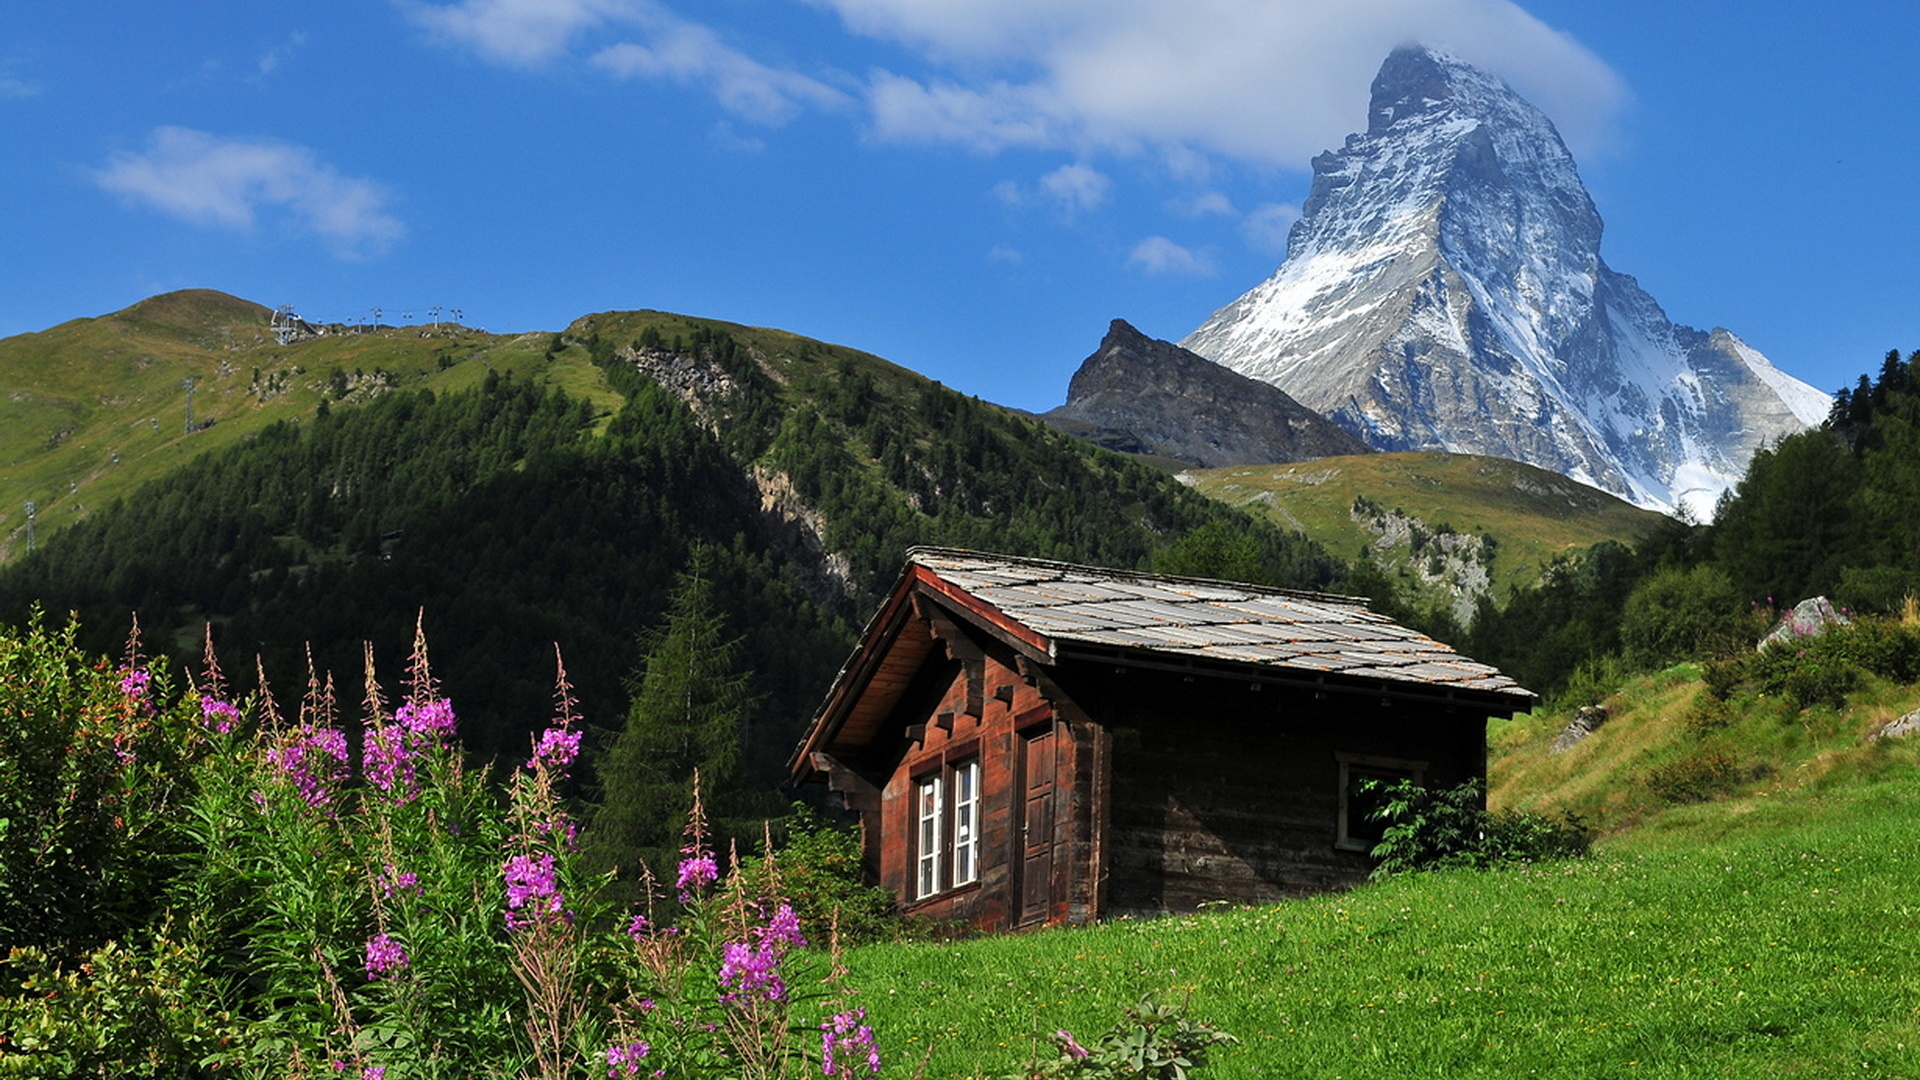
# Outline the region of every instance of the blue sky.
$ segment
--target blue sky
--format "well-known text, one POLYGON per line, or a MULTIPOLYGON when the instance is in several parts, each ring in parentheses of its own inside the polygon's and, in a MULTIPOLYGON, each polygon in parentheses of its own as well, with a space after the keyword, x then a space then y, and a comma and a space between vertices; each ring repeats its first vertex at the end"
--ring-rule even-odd
POLYGON ((1602 253, 1615 269, 1637 276, 1677 322, 1731 328, 1789 372, 1830 391, 1875 366, 1886 348, 1920 349, 1920 147, 1910 72, 1920 21, 1910 4, 1870 3, 1433 0, 364 0, 152 4, 0 0, 0 336, 111 311, 170 288, 211 287, 329 321, 424 319, 436 304, 492 331, 553 330, 585 312, 649 307, 785 329, 875 352, 989 401, 1050 408, 1114 316, 1173 340, 1272 272, 1307 187, 1309 158, 1364 125, 1367 83, 1392 45, 1415 39, 1444 46, 1505 76, 1562 127, 1608 227, 1602 253))

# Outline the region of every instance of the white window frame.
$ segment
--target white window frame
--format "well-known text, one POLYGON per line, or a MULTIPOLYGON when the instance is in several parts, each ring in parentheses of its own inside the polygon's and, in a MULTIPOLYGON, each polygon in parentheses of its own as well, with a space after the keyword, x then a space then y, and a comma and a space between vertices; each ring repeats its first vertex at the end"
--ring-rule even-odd
POLYGON ((981 769, 979 757, 974 757, 951 768, 953 794, 951 886, 956 887, 977 882, 979 875, 980 821, 981 793, 980 789, 981 769))
POLYGON ((981 758, 975 755, 955 763, 945 763, 913 779, 912 893, 916 903, 977 882, 980 875, 982 791, 981 758))
POLYGON ((937 771, 915 781, 915 898, 923 899, 936 895, 943 890, 942 873, 944 798, 944 770, 937 771))
POLYGON ((1338 808, 1335 849, 1368 853, 1373 849, 1373 842, 1363 837, 1355 837, 1351 830, 1349 795, 1356 770, 1364 775, 1390 774, 1395 777, 1409 778, 1417 785, 1424 785, 1429 762, 1370 755, 1335 753, 1338 764, 1338 808))

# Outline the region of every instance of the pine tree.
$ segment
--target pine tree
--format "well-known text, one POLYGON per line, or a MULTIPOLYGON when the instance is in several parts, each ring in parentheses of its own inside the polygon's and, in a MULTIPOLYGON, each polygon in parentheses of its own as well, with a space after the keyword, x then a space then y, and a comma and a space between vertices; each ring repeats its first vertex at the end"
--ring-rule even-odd
POLYGON ((629 686, 634 696, 624 726, 593 764, 600 800, 588 829, 588 846, 599 865, 617 868, 624 880, 638 875, 642 860, 658 875, 669 872, 690 804, 697 769, 706 804, 723 818, 740 793, 741 734, 758 701, 751 691, 751 675, 739 667, 739 638, 729 638, 714 596, 713 555, 709 549, 697 547, 678 577, 663 622, 643 636, 643 659, 629 686))

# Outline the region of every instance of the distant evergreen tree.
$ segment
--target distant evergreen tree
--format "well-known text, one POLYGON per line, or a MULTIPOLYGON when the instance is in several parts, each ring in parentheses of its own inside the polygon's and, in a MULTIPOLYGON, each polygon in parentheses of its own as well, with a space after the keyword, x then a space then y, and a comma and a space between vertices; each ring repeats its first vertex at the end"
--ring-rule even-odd
POLYGON ((631 683, 634 698, 623 728, 592 762, 600 802, 589 824, 587 846, 602 866, 618 868, 623 879, 630 881, 644 859, 657 876, 669 872, 691 802, 696 769, 707 808, 720 819, 741 808, 741 735, 757 703, 749 675, 739 664, 740 638, 729 637, 714 595, 712 552, 697 547, 678 578, 663 622, 643 636, 644 658, 631 683))

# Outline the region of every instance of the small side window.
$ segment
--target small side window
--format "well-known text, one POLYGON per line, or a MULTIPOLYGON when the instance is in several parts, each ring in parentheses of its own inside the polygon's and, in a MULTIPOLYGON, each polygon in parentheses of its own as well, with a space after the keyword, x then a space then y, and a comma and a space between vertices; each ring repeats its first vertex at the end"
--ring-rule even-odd
POLYGON ((1338 762, 1339 805, 1335 847, 1344 850, 1368 852, 1380 841, 1385 825, 1372 818, 1381 803, 1379 793, 1367 791, 1367 780, 1389 785, 1402 780, 1423 784, 1427 762, 1343 753, 1335 755, 1338 762))

